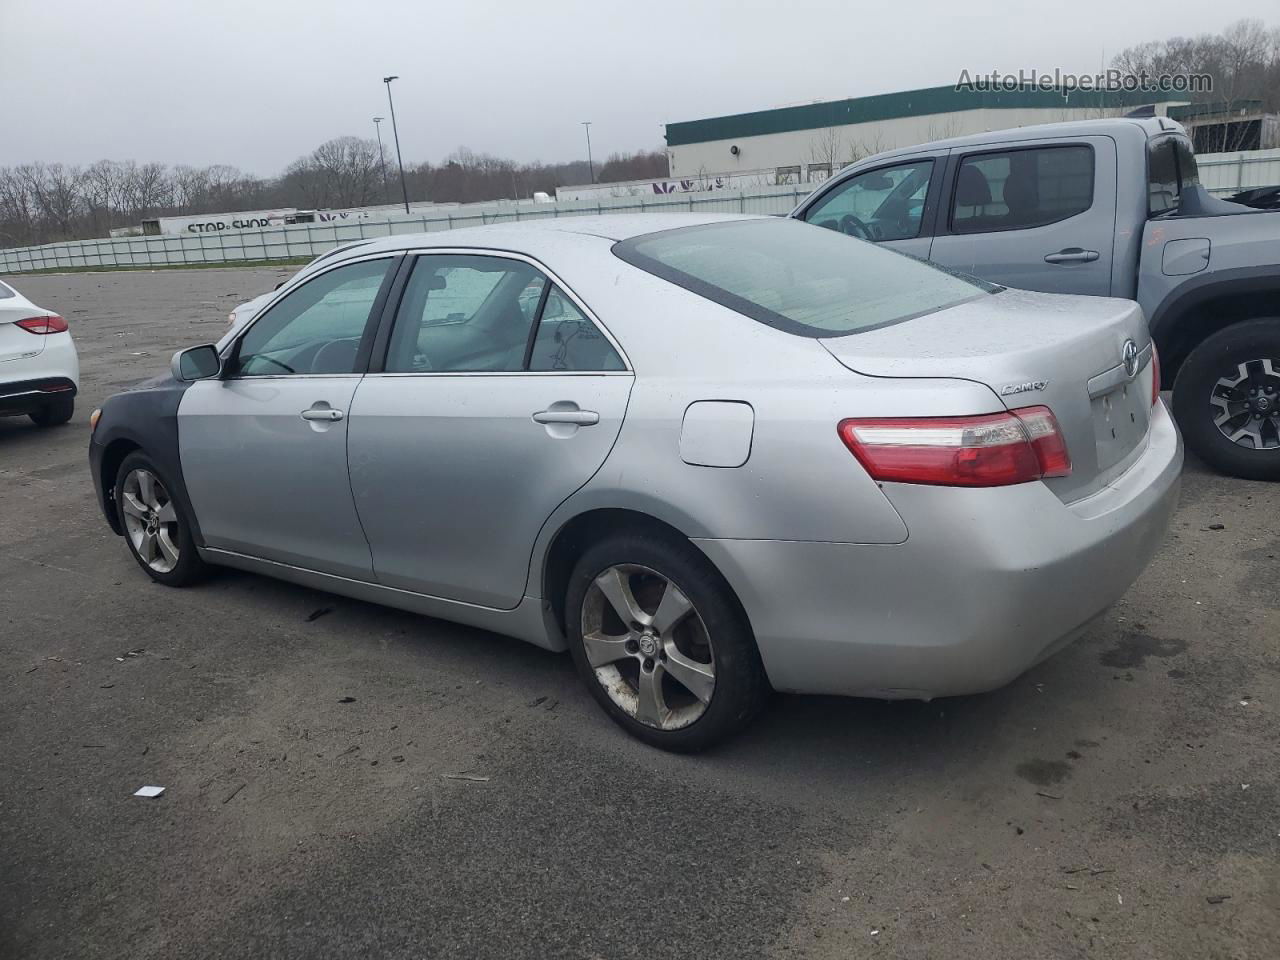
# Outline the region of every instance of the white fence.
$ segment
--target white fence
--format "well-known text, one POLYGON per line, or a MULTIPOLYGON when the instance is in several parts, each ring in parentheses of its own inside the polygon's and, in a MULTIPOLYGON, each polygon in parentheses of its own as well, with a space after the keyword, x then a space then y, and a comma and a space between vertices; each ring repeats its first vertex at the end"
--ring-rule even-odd
POLYGON ((414 215, 399 215, 380 220, 365 219, 272 227, 249 231, 226 231, 178 236, 122 237, 57 243, 0 250, 0 273, 19 273, 50 269, 173 265, 310 258, 343 243, 398 234, 441 231, 479 225, 606 213, 693 211, 766 214, 788 213, 810 190, 806 185, 785 186, 656 196, 530 204, 495 203, 460 206, 414 215))
MULTIPOLYGON (((777 214, 789 212, 814 186, 803 184, 642 197, 628 197, 532 204, 505 202, 483 203, 429 210, 417 215, 389 215, 384 219, 352 220, 189 235, 109 238, 0 249, 0 273, 19 273, 51 269, 132 266, 151 266, 310 258, 348 241, 398 234, 439 231, 486 224, 601 213, 684 211, 777 214)), ((1280 184, 1280 149, 1203 155, 1198 158, 1203 185, 1218 196, 1254 186, 1280 184)))
POLYGON ((1251 187, 1266 186, 1280 184, 1280 149, 1263 150, 1201 155, 1197 158, 1203 186, 1215 195, 1231 194, 1251 187))

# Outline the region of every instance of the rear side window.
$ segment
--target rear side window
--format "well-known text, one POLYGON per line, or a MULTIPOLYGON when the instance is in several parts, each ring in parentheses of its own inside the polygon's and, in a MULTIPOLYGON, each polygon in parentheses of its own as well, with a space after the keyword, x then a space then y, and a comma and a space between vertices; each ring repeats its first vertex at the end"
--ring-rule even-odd
POLYGON ((1181 137, 1168 136, 1151 141, 1148 150, 1148 179, 1149 213, 1153 216, 1174 210, 1179 206, 1182 189, 1187 185, 1199 184, 1198 165, 1190 143, 1181 137))
POLYGON ((625 369, 621 358, 601 332, 558 287, 553 286, 546 300, 530 354, 529 371, 619 371, 625 369))
POLYGON ((417 259, 396 316, 384 368, 387 373, 432 373, 554 371, 570 372, 624 370, 621 358, 596 326, 545 275, 526 262, 486 255, 428 254, 417 259))
POLYGON ((1002 289, 972 278, 951 273, 907 255, 786 217, 712 223, 642 235, 616 244, 612 250, 621 260, 758 321, 796 335, 815 337, 842 336, 906 320, 1002 289))
POLYGON ((1023 229, 1051 224, 1085 212, 1093 203, 1094 157, 1092 148, 1084 144, 977 154, 964 157, 958 171, 951 211, 952 232, 961 234, 1023 229))

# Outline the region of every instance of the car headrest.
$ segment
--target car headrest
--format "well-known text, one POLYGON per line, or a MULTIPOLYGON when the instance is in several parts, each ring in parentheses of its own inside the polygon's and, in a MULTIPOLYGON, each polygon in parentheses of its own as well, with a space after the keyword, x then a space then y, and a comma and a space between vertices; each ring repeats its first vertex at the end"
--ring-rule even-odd
POLYGON ((1024 215, 1038 206, 1038 183, 1036 171, 1028 165, 1019 164, 1014 166, 1004 184, 1003 198, 1011 216, 1024 215))
POLYGON ((965 165, 960 168, 957 185, 955 202, 957 206, 981 206, 991 203, 991 195, 988 183, 984 175, 975 166, 965 165))

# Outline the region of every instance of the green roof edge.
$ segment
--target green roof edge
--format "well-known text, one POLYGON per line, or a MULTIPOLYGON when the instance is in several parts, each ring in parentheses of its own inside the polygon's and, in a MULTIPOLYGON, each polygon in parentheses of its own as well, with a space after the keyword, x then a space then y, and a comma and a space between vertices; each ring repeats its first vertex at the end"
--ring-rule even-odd
POLYGON ((666 140, 669 147, 753 136, 987 108, 1067 108, 1139 106, 1173 100, 1174 96, 1137 91, 1073 91, 1067 96, 1056 90, 1022 89, 1011 91, 979 91, 957 90, 953 85, 772 109, 699 120, 666 124, 666 140))

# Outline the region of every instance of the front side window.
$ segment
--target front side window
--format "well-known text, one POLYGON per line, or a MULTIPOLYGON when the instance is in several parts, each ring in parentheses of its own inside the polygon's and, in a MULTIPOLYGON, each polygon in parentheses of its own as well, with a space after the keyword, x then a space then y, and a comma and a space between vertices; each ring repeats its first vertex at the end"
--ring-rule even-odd
POLYGON ((950 273, 922 260, 788 218, 764 218, 705 224, 638 236, 614 245, 613 252, 624 261, 755 320, 793 334, 812 337, 843 336, 907 320, 1002 289, 975 279, 950 273))
POLYGON ((623 370, 623 363, 605 337, 545 275, 527 262, 492 256, 439 254, 420 256, 409 279, 394 326, 384 369, 391 373, 424 373, 623 370))
POLYGON ((357 373, 359 348, 368 326, 372 307, 393 263, 394 258, 380 258, 337 267, 306 282, 282 298, 249 328, 238 344, 235 359, 235 375, 240 377, 298 375, 337 375, 357 373))
POLYGON ((934 164, 932 160, 924 160, 865 172, 849 178, 835 187, 803 216, 805 221, 863 239, 886 241, 909 239, 919 236, 925 202, 932 176, 934 164))
POLYGON ((1093 201, 1094 156, 1091 148, 1083 144, 976 154, 964 157, 959 167, 951 209, 951 226, 954 233, 977 233, 1031 228, 1058 222, 1088 210, 1093 201))

